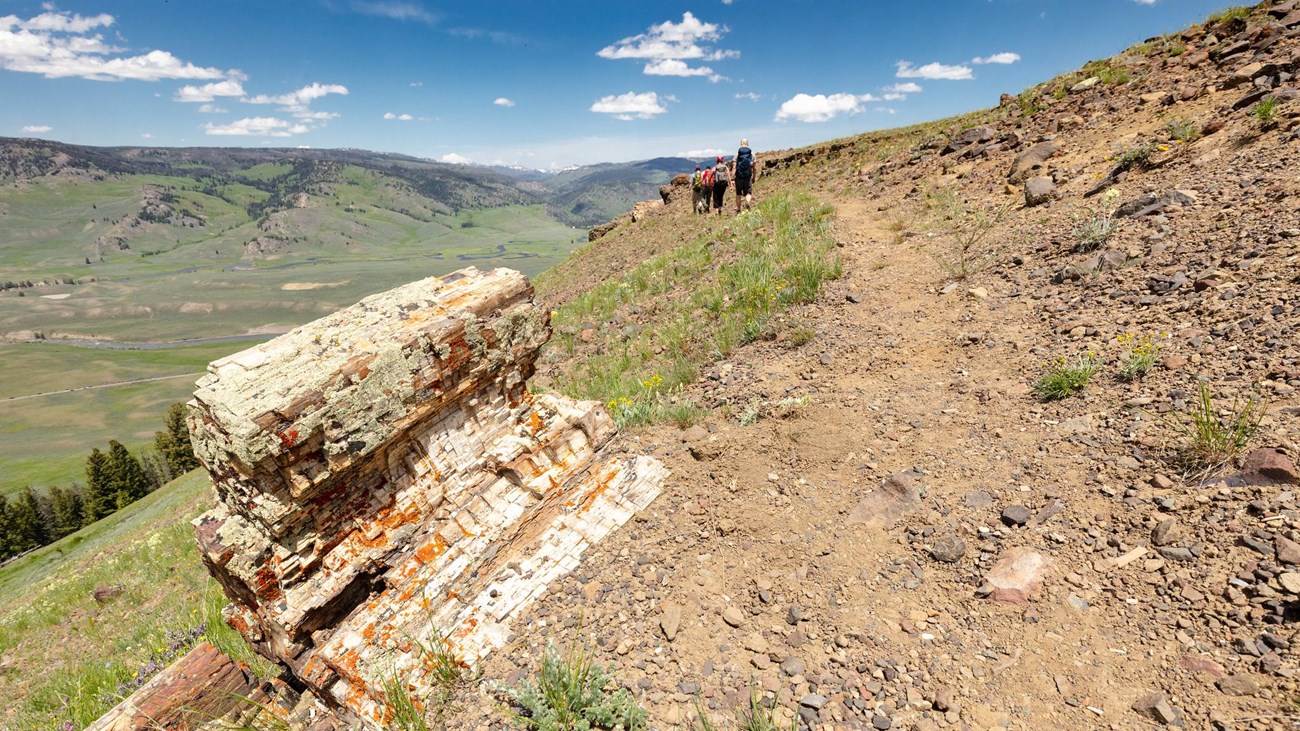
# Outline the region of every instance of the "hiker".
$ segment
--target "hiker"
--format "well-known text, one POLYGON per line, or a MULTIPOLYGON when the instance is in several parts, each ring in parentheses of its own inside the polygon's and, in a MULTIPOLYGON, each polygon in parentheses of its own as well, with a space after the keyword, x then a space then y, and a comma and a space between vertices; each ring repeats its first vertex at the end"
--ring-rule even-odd
POLYGON ((752 204, 752 184, 755 171, 755 160, 747 138, 741 140, 740 147, 735 158, 735 179, 736 211, 738 215, 742 211, 742 203, 745 208, 750 208, 752 204))
POLYGON ((700 208, 699 212, 706 214, 709 212, 711 201, 713 196, 714 176, 714 169, 710 167, 704 170, 701 177, 701 195, 700 208))
POLYGON ((694 173, 691 179, 692 201, 692 208, 695 214, 705 213, 706 209, 703 181, 704 175, 701 165, 696 165, 694 173))
POLYGON ((718 156, 712 171, 713 186, 712 187, 713 208, 717 215, 721 215, 726 191, 730 180, 728 169, 722 156, 718 156))

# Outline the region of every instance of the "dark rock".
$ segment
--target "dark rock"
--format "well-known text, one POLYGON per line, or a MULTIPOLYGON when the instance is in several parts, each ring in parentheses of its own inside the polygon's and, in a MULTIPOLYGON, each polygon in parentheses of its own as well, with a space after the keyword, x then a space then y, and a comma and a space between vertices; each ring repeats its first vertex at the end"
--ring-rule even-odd
POLYGON ((1026 507, 1019 505, 1015 505, 1007 508, 1002 512, 1001 517, 1002 522, 1009 526, 1023 526, 1031 519, 1031 513, 1026 507))
POLYGON ((965 554, 966 546, 965 541, 955 534, 947 534, 935 540, 931 550, 931 554, 935 560, 947 563, 953 563, 960 560, 965 554))
POLYGON ((965 148, 973 144, 988 142, 996 137, 996 129, 989 125, 982 125, 964 130, 953 136, 941 153, 945 155, 965 148))
POLYGON ((1196 196, 1189 191, 1175 189, 1159 194, 1150 193, 1133 200, 1121 204, 1114 213, 1115 218, 1146 216, 1161 212, 1172 205, 1190 206, 1196 202, 1196 196))

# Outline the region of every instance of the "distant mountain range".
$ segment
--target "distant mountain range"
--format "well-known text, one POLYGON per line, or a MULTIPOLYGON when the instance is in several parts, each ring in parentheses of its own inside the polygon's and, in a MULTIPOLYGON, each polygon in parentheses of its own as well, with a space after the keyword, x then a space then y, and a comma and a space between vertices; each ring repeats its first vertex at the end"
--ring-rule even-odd
POLYGON ((444 163, 406 155, 353 149, 94 147, 36 139, 0 138, 0 184, 49 176, 78 176, 93 180, 132 175, 177 177, 215 186, 227 181, 275 189, 264 210, 289 205, 298 195, 337 181, 348 167, 360 169, 427 199, 423 208, 446 213, 519 204, 544 204, 550 214, 564 224, 588 228, 627 212, 635 202, 657 198, 658 188, 674 175, 692 170, 696 161, 680 158, 663 158, 627 163, 607 163, 556 171, 444 163), (264 165, 291 166, 292 175, 265 176, 264 165))

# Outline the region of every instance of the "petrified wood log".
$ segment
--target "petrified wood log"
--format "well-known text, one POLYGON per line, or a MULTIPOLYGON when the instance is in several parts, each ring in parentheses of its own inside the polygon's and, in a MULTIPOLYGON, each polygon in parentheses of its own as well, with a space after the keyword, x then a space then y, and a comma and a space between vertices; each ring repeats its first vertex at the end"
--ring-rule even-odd
POLYGON ((603 406, 526 390, 539 349, 550 336, 549 317, 532 302, 532 287, 517 271, 466 269, 441 278, 425 279, 376 296, 261 345, 213 363, 188 406, 195 453, 212 475, 219 505, 195 521, 201 555, 232 601, 226 618, 264 655, 282 664, 313 694, 377 727, 387 720, 382 683, 398 676, 418 697, 431 683, 421 645, 447 641, 467 662, 478 659, 507 640, 509 621, 555 579, 573 569, 581 553, 655 499, 667 472, 650 457, 608 459, 599 453, 616 431, 603 406))

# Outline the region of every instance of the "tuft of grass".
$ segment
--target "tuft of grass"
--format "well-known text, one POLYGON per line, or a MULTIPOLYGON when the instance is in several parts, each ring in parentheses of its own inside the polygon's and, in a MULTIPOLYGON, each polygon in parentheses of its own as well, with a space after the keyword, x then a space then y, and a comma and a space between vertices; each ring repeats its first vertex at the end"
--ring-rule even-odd
POLYGON ((1060 400, 1071 396, 1083 390, 1092 378, 1101 369, 1101 362, 1090 351, 1068 360, 1062 355, 1049 365, 1048 369, 1033 385, 1033 392, 1044 401, 1060 400))
POLYGON ((1167 123, 1165 128, 1172 140, 1178 143, 1190 143, 1201 137, 1202 133, 1202 126, 1193 120, 1179 118, 1172 120, 1167 123))
POLYGON ((1152 368, 1159 357, 1160 351, 1160 337, 1150 333, 1142 335, 1127 332, 1118 336, 1117 340, 1124 349, 1120 367, 1115 377, 1122 381, 1128 382, 1139 380, 1152 368))
POLYGON ((810 342, 814 339, 816 334, 813 328, 805 325, 796 327, 791 330, 789 343, 795 347, 800 347, 810 342))
POLYGON ((386 728, 402 731, 431 731, 423 710, 412 695, 411 690, 403 679, 399 675, 395 674, 382 680, 382 689, 385 701, 390 713, 386 723, 386 728))
POLYGON ((626 687, 610 692, 607 688, 611 681, 603 667, 593 661, 592 651, 575 643, 563 658, 553 645, 548 645, 535 681, 525 680, 515 687, 505 689, 505 693, 519 708, 513 719, 520 727, 548 731, 644 731, 647 727, 647 712, 633 698, 626 687))
POLYGON ((1103 83, 1109 85, 1118 85, 1125 84, 1132 80, 1132 76, 1129 70, 1122 64, 1112 59, 1103 59, 1090 62, 1082 67, 1081 72, 1085 78, 1096 76, 1103 83))
MULTIPOLYGON (((774 706, 769 706, 762 695, 752 688, 747 705, 738 710, 734 725, 737 731, 797 731, 799 717, 795 716, 787 726, 782 726, 776 718, 774 706)), ((688 731, 717 731, 720 727, 705 710, 698 697, 695 701, 696 714, 689 724, 688 731)))
POLYGON ((1266 410, 1265 406, 1253 393, 1243 401, 1237 397, 1232 406, 1221 414, 1205 382, 1199 382, 1198 396, 1190 411, 1180 420, 1170 422, 1181 435, 1181 443, 1174 452, 1175 461, 1190 471, 1209 472, 1220 468, 1242 453, 1258 431, 1266 410))
POLYGON ((1245 6, 1233 6, 1212 14, 1205 21, 1205 25, 1214 25, 1233 20, 1245 20, 1249 19, 1251 12, 1250 8, 1245 6))
POLYGON ((1262 99, 1252 107, 1249 113, 1258 120, 1262 124, 1266 125, 1272 123, 1276 118, 1277 114, 1278 100, 1272 96, 1262 99))
POLYGON ((1140 169, 1146 167, 1152 155, 1159 150, 1160 146, 1153 143, 1142 143, 1130 147, 1124 148, 1115 153, 1111 158, 1117 170, 1140 169))
POLYGON ((1103 195, 1094 208, 1086 215, 1075 220, 1072 231, 1075 241, 1075 250, 1081 252, 1092 252, 1104 246, 1118 227, 1119 223, 1113 216, 1112 206, 1119 193, 1113 187, 1103 195))

